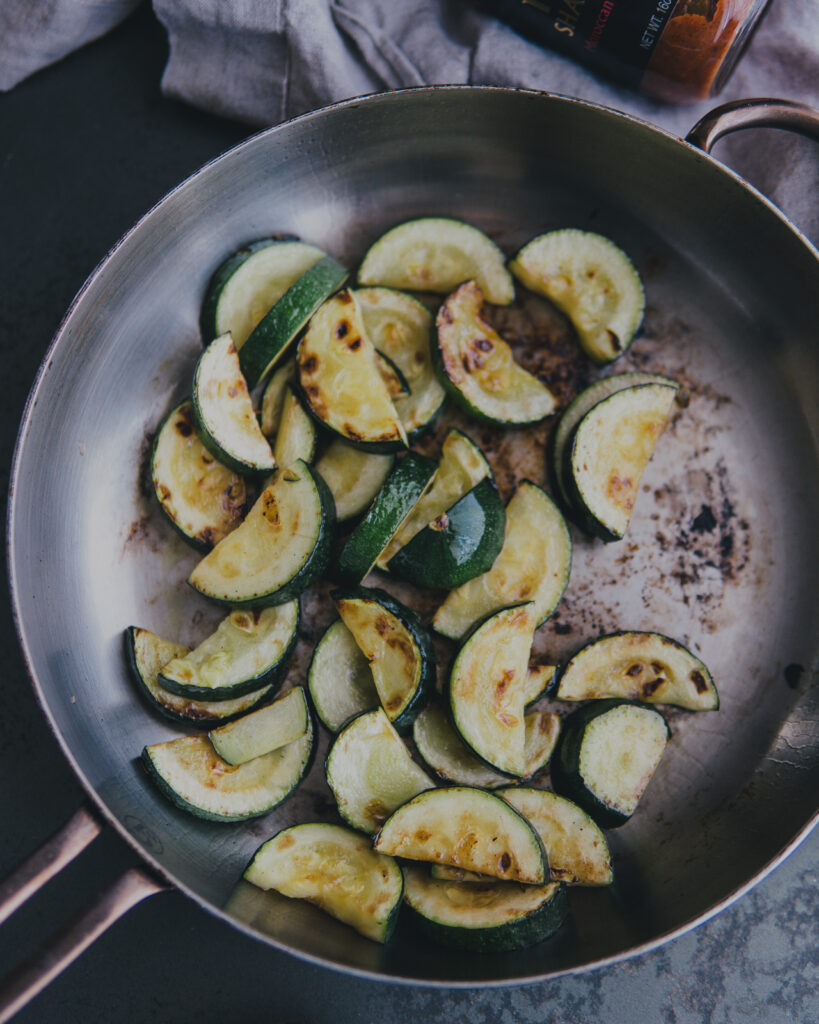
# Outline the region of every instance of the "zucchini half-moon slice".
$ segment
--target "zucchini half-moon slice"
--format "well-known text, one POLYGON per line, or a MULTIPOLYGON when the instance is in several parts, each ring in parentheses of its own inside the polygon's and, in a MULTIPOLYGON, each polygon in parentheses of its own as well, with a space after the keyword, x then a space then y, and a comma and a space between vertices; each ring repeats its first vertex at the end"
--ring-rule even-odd
POLYGON ((662 714, 653 707, 623 700, 604 700, 585 705, 564 720, 564 727, 551 767, 551 779, 555 792, 575 802, 603 828, 613 828, 624 824, 633 813, 664 752, 670 733, 662 714))
POLYGON ((236 346, 239 350, 260 320, 290 286, 325 254, 320 250, 291 236, 283 238, 272 237, 251 242, 227 258, 214 272, 207 287, 200 316, 200 326, 204 344, 229 331, 232 335, 236 346))
POLYGON ((538 236, 522 248, 510 264, 511 271, 527 288, 549 299, 570 319, 583 349, 594 362, 601 365, 611 362, 626 351, 642 321, 645 303, 643 286, 639 275, 627 255, 608 238, 595 233, 573 229, 562 229, 538 236))
POLYGON ((491 468, 482 451, 471 439, 457 429, 451 429, 443 442, 439 463, 432 481, 397 528, 377 559, 377 566, 384 570, 392 557, 426 526, 449 509, 485 478, 494 479, 491 468))
POLYGON ((231 699, 265 686, 281 684, 296 643, 299 620, 299 602, 294 600, 282 605, 265 609, 232 611, 219 625, 216 630, 192 651, 165 664, 160 671, 157 682, 169 691, 188 698, 212 700, 231 699))
POLYGON ((317 433, 314 421, 308 415, 290 387, 285 385, 282 407, 273 450, 276 463, 280 466, 289 466, 300 459, 307 463, 313 462, 316 449, 317 433))
POLYGON ((614 882, 610 851, 604 834, 592 818, 573 802, 546 790, 514 787, 501 790, 497 793, 513 805, 533 826, 540 836, 547 853, 551 880, 579 886, 605 886, 614 882))
POLYGON ((414 452, 409 452, 392 472, 375 498, 365 516, 352 533, 338 556, 337 568, 340 578, 351 583, 360 583, 369 573, 389 544, 391 539, 410 515, 432 483, 437 467, 433 461, 414 452))
POLYGON ((380 701, 368 660, 344 622, 339 619, 331 624, 320 639, 314 650, 308 674, 308 687, 315 711, 324 726, 332 733, 338 732, 346 722, 356 715, 379 706, 380 701))
POLYGON ((387 387, 388 394, 393 403, 399 398, 408 396, 411 392, 407 379, 397 364, 388 356, 376 349, 376 361, 380 375, 387 387))
POLYGON ((272 471, 277 463, 256 417, 246 381, 241 372, 236 348, 230 334, 224 334, 213 340, 199 358, 194 374, 192 393, 192 407, 198 433, 203 444, 220 462, 239 473, 260 473, 272 471))
POLYGON ((400 807, 385 821, 374 842, 374 849, 401 858, 445 864, 502 879, 538 885, 548 880, 548 869, 541 841, 530 824, 506 802, 486 790, 466 787, 427 790, 400 807))
POLYGON ((284 405, 286 390, 296 380, 296 368, 294 359, 290 359, 281 365, 272 373, 263 390, 260 406, 259 420, 262 432, 269 442, 274 442, 281 418, 284 405))
POLYGON ((425 305, 415 298, 390 288, 373 287, 355 291, 362 314, 366 332, 376 349, 391 360, 401 371, 409 387, 409 395, 394 397, 394 404, 409 439, 414 440, 430 427, 444 405, 446 396, 433 368, 431 354, 432 315, 425 305))
POLYGON ((326 483, 334 498, 337 522, 342 523, 355 518, 365 511, 381 490, 394 466, 395 458, 394 454, 377 454, 362 451, 340 439, 334 439, 315 463, 315 467, 326 483))
POLYGON ((555 698, 562 700, 579 701, 609 698, 623 698, 658 704, 674 705, 692 710, 707 711, 719 709, 719 699, 714 682, 706 666, 679 642, 657 633, 637 631, 625 631, 607 635, 591 642, 579 650, 559 672, 555 698))
POLYGON ((679 386, 675 381, 665 376, 640 372, 628 372, 613 375, 594 382, 578 394, 569 404, 561 414, 550 437, 547 452, 547 465, 553 490, 562 507, 575 518, 577 514, 573 506, 569 486, 566 479, 566 453, 570 446, 578 423, 596 404, 615 392, 641 384, 665 384, 678 390, 679 386))
POLYGON ((142 694, 154 708, 170 719, 200 726, 208 727, 229 721, 249 711, 258 705, 267 701, 275 691, 275 686, 268 685, 231 700, 196 700, 172 693, 158 683, 158 674, 161 668, 173 660, 189 653, 189 648, 162 638, 147 629, 131 626, 125 632, 126 657, 133 678, 142 694))
POLYGON ((568 458, 568 480, 574 505, 584 517, 584 526, 590 532, 608 541, 622 539, 627 529, 639 490, 642 476, 669 418, 677 387, 666 384, 645 384, 618 391, 598 403, 582 418, 576 429, 568 458))
POLYGON ((530 666, 527 675, 527 679, 524 689, 524 703, 527 708, 536 702, 553 684, 557 666, 542 664, 530 666))
POLYGON ((437 632, 454 639, 462 638, 475 623, 499 608, 526 601, 534 602, 538 626, 554 612, 567 586, 571 569, 572 551, 571 537, 564 518, 546 493, 530 481, 522 481, 507 505, 503 546, 487 572, 465 583, 449 594, 434 616, 433 625, 437 632))
MULTIPOLYGON (((490 789, 509 786, 509 777, 494 771, 472 754, 451 724, 445 711, 439 706, 431 705, 419 714, 413 725, 413 738, 417 751, 425 763, 443 780, 457 785, 474 786, 490 789)), ((551 758, 560 730, 560 717, 551 712, 533 712, 525 716, 525 765, 523 777, 528 779, 543 769, 551 758)))
POLYGON ((160 426, 154 442, 151 464, 152 484, 161 509, 171 524, 184 539, 199 550, 207 550, 238 525, 245 511, 247 498, 246 486, 242 477, 218 461, 202 443, 196 431, 191 403, 185 400, 171 411, 160 426))
POLYGON ((394 930, 402 900, 404 882, 401 869, 392 858, 373 851, 368 837, 339 825, 320 823, 307 823, 284 829, 258 849, 244 874, 246 880, 263 889, 274 889, 288 897, 305 899, 372 940, 385 943, 394 930))
POLYGON ((360 310, 353 292, 345 290, 324 303, 313 317, 299 345, 297 356, 299 384, 309 410, 319 423, 351 443, 365 450, 383 453, 407 448, 407 437, 380 371, 377 354, 366 333, 360 310))
POLYGON ((504 609, 491 615, 468 636, 455 657, 449 677, 449 698, 452 721, 460 736, 477 757, 497 770, 521 778, 526 771, 524 711, 529 658, 536 622, 534 606, 530 603, 504 609))
POLYGON ((503 252, 482 231, 461 221, 448 218, 422 218, 399 224, 380 237, 368 250, 359 270, 358 279, 360 285, 380 285, 405 290, 448 294, 464 281, 472 279, 477 281, 489 302, 506 306, 514 300, 514 283, 506 267, 503 252))
POLYGON ((340 814, 351 826, 364 832, 375 833, 394 810, 421 792, 434 788, 434 783, 415 762, 381 707, 371 711, 363 712, 346 725, 337 736, 329 751, 326 762, 326 778, 336 800, 340 814))
POLYGON ((255 608, 283 604, 294 599, 322 574, 329 559, 335 519, 333 499, 323 480, 309 465, 300 460, 277 471, 240 526, 217 545, 193 570, 188 582, 203 595, 219 603, 236 607, 255 608))
POLYGON ((435 677, 435 658, 432 644, 417 615, 382 590, 360 587, 349 590, 338 590, 330 592, 340 616, 368 661, 379 698, 389 720, 399 732, 407 732, 415 717, 427 702, 435 677))
POLYGON ((432 703, 420 713, 413 724, 413 740, 419 755, 432 771, 444 781, 458 785, 491 789, 508 785, 509 777, 496 772, 475 757, 459 736, 451 724, 445 709, 432 703))
POLYGON ((488 571, 503 547, 505 511, 493 479, 485 477, 469 492, 433 520, 394 555, 387 564, 387 569, 397 577, 423 587, 446 589, 457 587, 488 571))
POLYGON ((482 291, 474 281, 467 281, 445 300, 436 316, 436 342, 433 346, 433 360, 439 378, 457 403, 474 417, 495 424, 511 426, 538 422, 555 411, 555 398, 545 385, 515 362, 511 348, 483 316, 484 302, 482 291))
POLYGON ((296 686, 270 705, 210 731, 208 736, 217 754, 230 765, 234 766, 246 763, 297 740, 306 733, 309 727, 309 713, 303 687, 296 686))
POLYGON ((241 349, 239 358, 242 370, 251 387, 255 388, 290 351, 291 344, 316 311, 348 278, 348 270, 326 255, 307 269, 280 297, 256 326, 241 349))
POLYGON ((565 887, 556 881, 541 885, 524 885, 491 879, 461 883, 433 878, 428 870, 420 866, 406 866, 404 901, 412 912, 414 923, 432 939, 441 944, 481 953, 495 953, 520 949, 542 942, 558 930, 568 914, 568 902, 565 887))
POLYGON ((162 794, 178 807, 200 818, 216 821, 232 822, 260 816, 274 809, 293 793, 309 769, 314 752, 314 730, 310 722, 307 732, 300 738, 267 754, 237 766, 231 766, 217 755, 209 739, 203 735, 185 737, 145 747, 142 754, 143 764, 162 794))

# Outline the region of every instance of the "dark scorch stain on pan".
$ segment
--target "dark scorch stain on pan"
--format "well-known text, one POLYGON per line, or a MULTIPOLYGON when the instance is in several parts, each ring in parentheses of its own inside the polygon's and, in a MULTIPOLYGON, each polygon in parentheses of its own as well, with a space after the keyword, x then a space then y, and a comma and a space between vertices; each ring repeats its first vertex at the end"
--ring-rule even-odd
POLYGON ((805 671, 804 666, 798 663, 790 663, 785 666, 783 674, 786 684, 792 689, 798 689, 802 677, 805 671))
POLYGON ((125 547, 150 539, 149 520, 147 516, 141 516, 130 524, 129 530, 125 540, 125 547))

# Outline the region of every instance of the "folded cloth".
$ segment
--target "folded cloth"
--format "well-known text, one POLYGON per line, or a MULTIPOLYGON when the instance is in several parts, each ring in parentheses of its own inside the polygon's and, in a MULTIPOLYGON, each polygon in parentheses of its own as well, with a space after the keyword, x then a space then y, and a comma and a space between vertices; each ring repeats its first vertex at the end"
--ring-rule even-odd
MULTIPOLYGON (((627 111, 683 136, 715 101, 679 107, 655 102, 605 80, 566 57, 533 44, 467 0, 234 0, 228 6, 220 0, 154 0, 154 10, 169 32, 170 54, 162 84, 166 94, 253 124, 270 124, 334 101, 371 92, 434 83, 471 83, 533 88, 571 95, 627 111)), ((721 99, 769 96, 798 99, 819 107, 819 23, 816 0, 773 0, 721 99)), ((815 242, 819 242, 819 146, 809 140, 770 131, 735 136, 720 145, 720 155, 789 214, 815 242)))
POLYGON ((56 61, 80 46, 105 34, 138 6, 141 0, 0 0, 0 91, 6 91, 37 70, 56 61))
MULTIPOLYGON (((168 32, 170 53, 161 84, 165 94, 218 114, 258 125, 267 125, 341 99, 389 89, 435 83, 470 83, 532 88, 578 97, 626 111, 682 136, 716 101, 679 107, 655 102, 606 80, 561 55, 531 43, 466 0, 153 0, 154 11, 168 32)), ((819 107, 819 21, 816 0, 773 0, 720 100, 766 95, 798 99, 819 107)), ((132 9, 139 0, 0 0, 0 88, 8 88, 30 72, 103 32, 132 9)), ((814 142, 777 132, 765 131, 737 136, 721 144, 720 156, 780 205, 815 241, 819 241, 819 149, 814 142)))

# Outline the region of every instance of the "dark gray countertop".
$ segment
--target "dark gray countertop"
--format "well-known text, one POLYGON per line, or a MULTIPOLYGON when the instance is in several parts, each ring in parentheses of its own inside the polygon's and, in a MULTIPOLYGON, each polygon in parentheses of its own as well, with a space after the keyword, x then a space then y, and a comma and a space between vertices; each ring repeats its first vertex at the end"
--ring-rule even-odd
MULTIPOLYGON (((133 910, 19 1016, 20 1021, 126 1021, 242 1020, 335 1022, 424 1020, 456 1022, 659 1021, 687 1024, 760 1021, 770 1024, 819 1021, 819 835, 813 834, 789 860, 734 907, 656 952, 590 975, 512 989, 479 992, 411 989, 352 979, 281 955, 231 930, 177 893, 159 895, 133 910)), ((4 288, 0 294, 0 340, 7 393, 1 412, 0 481, 5 492, 17 425, 35 372, 68 304, 91 270, 128 227, 168 190, 203 163, 246 136, 250 129, 190 110, 160 96, 159 81, 165 57, 165 36, 145 7, 114 34, 40 73, 0 99, 0 215, 4 288)), ((71 814, 84 797, 47 727, 28 684, 4 590, 0 638, 3 655, 0 742, 0 876, 5 875, 71 814)), ((117 838, 103 835, 84 856, 4 926, 0 943, 0 977, 134 858, 117 838)))

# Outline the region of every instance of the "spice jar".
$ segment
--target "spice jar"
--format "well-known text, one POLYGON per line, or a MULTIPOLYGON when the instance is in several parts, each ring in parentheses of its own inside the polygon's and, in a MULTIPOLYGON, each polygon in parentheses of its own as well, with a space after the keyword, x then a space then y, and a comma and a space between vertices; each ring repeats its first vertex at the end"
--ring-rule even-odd
POLYGON ((672 102, 690 102, 713 96, 722 88, 769 0, 479 0, 480 6, 502 18, 523 35, 561 50, 583 63, 623 81, 647 95, 672 102))

